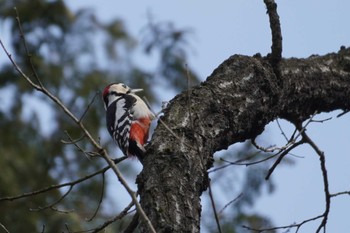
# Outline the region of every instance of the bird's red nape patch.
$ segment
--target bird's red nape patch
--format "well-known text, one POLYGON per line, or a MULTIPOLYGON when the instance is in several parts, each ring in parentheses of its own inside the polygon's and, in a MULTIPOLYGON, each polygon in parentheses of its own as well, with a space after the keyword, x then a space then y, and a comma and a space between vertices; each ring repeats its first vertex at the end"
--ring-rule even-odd
POLYGON ((103 91, 102 96, 104 97, 109 93, 109 89, 112 84, 111 84, 107 86, 106 86, 103 91))

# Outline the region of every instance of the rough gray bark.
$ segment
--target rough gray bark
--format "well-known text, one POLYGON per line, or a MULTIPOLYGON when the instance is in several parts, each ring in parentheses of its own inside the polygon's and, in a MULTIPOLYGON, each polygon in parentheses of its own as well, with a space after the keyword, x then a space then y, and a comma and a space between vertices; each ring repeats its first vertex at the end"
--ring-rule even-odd
MULTIPOLYGON (((207 187, 208 183, 207 169, 212 166, 213 153, 219 150, 225 149, 232 144, 254 138, 264 130, 265 125, 277 118, 283 118, 293 122, 299 122, 306 119, 315 112, 327 112, 339 109, 346 110, 350 109, 350 49, 342 48, 339 52, 322 56, 312 56, 306 59, 283 59, 281 63, 281 79, 277 78, 266 58, 235 55, 222 63, 204 82, 190 90, 177 95, 171 102, 161 118, 164 124, 159 121, 148 149, 144 164, 144 168, 137 180, 140 196, 141 205, 154 226, 157 232, 199 232, 201 211, 200 196, 207 187)), ((148 229, 141 224, 142 231, 147 233, 148 229)))

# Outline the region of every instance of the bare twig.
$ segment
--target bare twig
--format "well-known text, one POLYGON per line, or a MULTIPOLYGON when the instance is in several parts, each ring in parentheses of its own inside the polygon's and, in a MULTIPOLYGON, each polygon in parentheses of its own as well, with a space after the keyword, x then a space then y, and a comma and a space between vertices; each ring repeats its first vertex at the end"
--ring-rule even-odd
POLYGON ((248 166, 264 162, 270 159, 271 159, 277 155, 272 155, 267 157, 260 160, 255 161, 251 162, 245 162, 243 161, 248 161, 253 158, 259 154, 260 154, 260 152, 256 152, 249 156, 232 162, 222 158, 220 158, 220 160, 226 163, 228 163, 224 165, 210 170, 208 173, 217 172, 217 171, 233 165, 240 166, 248 166))
POLYGON ((34 191, 26 193, 21 194, 16 196, 9 196, 0 198, 0 201, 11 201, 37 195, 40 194, 56 189, 58 189, 69 186, 73 186, 84 181, 89 179, 99 174, 104 173, 111 167, 107 166, 96 172, 81 178, 74 181, 64 183, 56 185, 52 185, 39 190, 34 191))
POLYGON ((85 135, 83 135, 80 137, 76 139, 72 139, 69 135, 68 131, 65 130, 64 133, 68 136, 69 140, 70 141, 62 140, 61 139, 61 143, 66 144, 75 144, 79 142, 85 138, 85 135))
POLYGON ((16 19, 17 23, 20 33, 20 37, 21 37, 24 48, 27 55, 28 64, 30 65, 32 71, 34 76, 40 87, 43 87, 43 85, 40 79, 39 78, 35 68, 32 61, 32 56, 29 51, 25 37, 24 33, 22 28, 20 19, 19 14, 16 7, 14 9, 16 13, 16 19))
POLYGON ((257 149, 262 151, 265 152, 269 153, 278 150, 279 152, 284 150, 286 149, 295 143, 295 139, 291 138, 286 145, 285 145, 281 147, 274 146, 264 147, 261 146, 256 143, 255 138, 251 140, 253 146, 257 148, 257 149))
POLYGON ((293 144, 288 148, 283 151, 279 156, 275 163, 270 169, 266 179, 268 179, 274 169, 286 154, 296 147, 304 143, 306 143, 310 145, 319 157, 321 170, 322 171, 324 191, 325 195, 325 200, 326 204, 324 213, 320 215, 303 221, 299 223, 282 226, 263 229, 257 229, 251 228, 247 226, 242 226, 245 228, 252 231, 259 232, 266 232, 281 229, 287 229, 296 228, 298 233, 299 228, 306 223, 322 218, 322 220, 316 231, 318 233, 323 229, 325 233, 326 226, 330 209, 331 198, 340 195, 350 195, 350 191, 346 191, 333 194, 330 194, 329 188, 328 177, 325 161, 325 157, 324 152, 321 151, 315 143, 306 133, 306 128, 311 122, 315 122, 322 123, 325 121, 329 120, 329 118, 322 120, 313 120, 313 118, 317 113, 316 111, 306 123, 303 127, 301 122, 295 123, 296 129, 300 132, 296 137, 292 136, 293 140, 297 139, 300 135, 302 137, 301 140, 293 144))
POLYGON ((97 214, 99 210, 103 200, 104 195, 105 181, 105 173, 102 173, 102 184, 100 198, 96 209, 93 215, 88 219, 85 220, 88 222, 92 221, 97 214))
POLYGON ((299 141, 293 144, 288 148, 280 152, 279 156, 271 168, 269 169, 267 174, 265 178, 267 180, 269 179, 275 169, 285 156, 292 150, 298 146, 304 143, 304 141, 302 140, 299 141))
POLYGON ((136 212, 133 217, 131 221, 128 226, 127 226, 123 232, 124 233, 133 233, 134 231, 137 227, 139 223, 139 214, 136 212))
POLYGON ((239 195, 229 202, 219 211, 219 215, 222 214, 225 209, 230 205, 235 202, 243 196, 243 193, 240 193, 239 195))
POLYGON ((321 223, 316 231, 316 233, 320 232, 322 228, 325 229, 327 224, 328 216, 330 209, 331 199, 331 195, 329 189, 328 175, 327 172, 325 161, 325 157, 324 152, 320 150, 313 140, 306 134, 305 129, 302 133, 303 140, 307 143, 312 147, 319 157, 320 161, 320 165, 322 173, 325 197, 326 205, 325 210, 323 215, 323 219, 321 223))
POLYGON ((285 150, 291 146, 296 143, 296 141, 302 134, 302 133, 310 123, 315 122, 322 122, 326 120, 321 121, 313 120, 317 113, 317 111, 315 111, 313 115, 312 114, 307 122, 306 122, 304 127, 302 127, 300 131, 296 128, 289 140, 283 132, 279 124, 278 125, 280 129, 284 135, 287 141, 287 144, 281 147, 273 146, 266 148, 258 145, 255 141, 256 138, 252 139, 251 141, 254 146, 259 150, 263 151, 264 152, 273 152, 277 150, 280 152, 285 150), (298 131, 298 134, 295 133, 297 133, 298 131))
POLYGON ((72 233, 69 228, 67 223, 65 223, 65 228, 66 228, 68 233, 72 233))
POLYGON ((337 115, 337 119, 338 118, 348 113, 350 110, 344 110, 343 112, 337 115))
POLYGON ((92 233, 97 233, 99 232, 108 226, 112 223, 122 218, 128 214, 131 207, 134 206, 134 202, 132 200, 129 205, 124 208, 118 215, 108 220, 98 227, 92 230, 92 233))
POLYGON ((100 155, 98 152, 89 151, 85 151, 83 148, 78 145, 78 142, 82 139, 83 139, 85 135, 84 135, 81 137, 75 140, 71 138, 71 137, 67 131, 65 131, 65 133, 67 136, 69 140, 70 141, 63 141, 63 143, 68 144, 72 144, 76 147, 78 151, 82 152, 86 157, 86 158, 90 160, 90 157, 94 157, 100 155))
POLYGON ((319 123, 323 123, 332 119, 332 117, 329 117, 329 118, 318 120, 316 120, 312 119, 311 122, 319 123))
POLYGON ((6 233, 10 233, 10 231, 1 223, 0 222, 0 226, 5 232, 6 233))
POLYGON ((278 119, 276 119, 277 124, 281 132, 281 133, 287 142, 289 141, 288 138, 284 132, 280 124, 278 119))
MULTIPOLYGON (((305 131, 307 126, 312 122, 323 122, 324 120, 323 121, 319 121, 313 120, 313 119, 317 113, 317 111, 314 112, 314 113, 305 124, 302 128, 301 123, 295 123, 296 127, 296 129, 289 140, 287 138, 286 135, 285 137, 287 140, 287 144, 286 145, 282 147, 278 147, 274 146, 275 147, 265 148, 260 146, 256 144, 255 139, 251 139, 252 143, 256 148, 265 152, 272 152, 276 150, 280 151, 272 157, 279 156, 279 157, 275 162, 271 168, 269 169, 268 173, 265 178, 267 181, 277 166, 282 160, 291 150, 304 143, 306 141, 302 138, 300 141, 296 142, 297 139, 302 136, 305 131), (296 134, 296 131, 298 131, 298 134, 296 134), (299 124, 298 126, 296 125, 299 124)), ((282 132, 283 132, 279 124, 278 124, 282 132)))
POLYGON ((350 197, 350 191, 345 191, 336 193, 330 195, 331 197, 335 197, 341 195, 349 195, 350 197))
POLYGON ((81 122, 90 108, 93 103, 98 95, 100 94, 100 91, 97 91, 92 99, 86 108, 84 112, 80 118, 79 121, 81 122))
POLYGON ((52 203, 46 206, 42 207, 34 208, 30 208, 30 211, 39 211, 47 209, 51 208, 49 209, 51 209, 58 212, 66 213, 74 211, 75 210, 59 210, 56 208, 54 208, 54 206, 61 202, 71 191, 73 188, 73 186, 70 186, 69 188, 59 199, 52 203))
POLYGON ((215 219, 215 220, 217 227, 218 232, 220 233, 222 232, 221 229, 220 223, 217 211, 216 212, 216 208, 215 201, 214 200, 212 191, 210 183, 209 184, 209 195, 211 202, 211 204, 213 211, 215 219))
POLYGON ((242 227, 251 231, 262 233, 265 232, 269 232, 281 229, 286 229, 297 228, 296 232, 298 232, 299 228, 303 225, 309 222, 314 221, 318 219, 323 217, 323 215, 319 215, 319 216, 314 217, 303 221, 299 223, 292 224, 283 226, 275 227, 260 229, 251 228, 251 227, 243 225, 242 227))

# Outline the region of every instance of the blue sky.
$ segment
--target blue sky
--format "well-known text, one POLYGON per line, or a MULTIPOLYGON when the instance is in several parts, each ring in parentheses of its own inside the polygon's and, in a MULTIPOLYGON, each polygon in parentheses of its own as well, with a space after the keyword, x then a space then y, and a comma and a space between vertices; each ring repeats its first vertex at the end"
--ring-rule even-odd
MULTIPOLYGON (((84 6, 93 8, 102 20, 108 21, 114 17, 119 17, 124 20, 129 31, 136 37, 140 37, 142 28, 146 25, 148 12, 152 14, 155 20, 164 21, 173 21, 178 28, 189 28, 194 32, 190 37, 190 45, 194 48, 190 52, 189 65, 193 67, 203 80, 222 62, 230 56, 236 54, 252 55, 258 52, 265 56, 270 50, 271 42, 270 30, 265 6, 262 1, 253 1, 241 0, 231 1, 227 0, 217 1, 163 1, 159 0, 141 1, 122 1, 108 0, 102 1, 87 0, 83 1, 66 1, 74 9, 84 6)), ((303 58, 315 54, 321 55, 338 51, 341 45, 350 46, 350 30, 349 26, 350 18, 350 1, 338 0, 328 1, 324 0, 294 1, 278 1, 278 10, 280 15, 283 35, 283 56, 303 58)), ((324 207, 323 183, 317 155, 307 145, 296 149, 293 153, 303 158, 290 157, 297 163, 293 166, 281 166, 277 168, 273 175, 277 185, 277 189, 273 195, 264 195, 257 203, 255 210, 270 217, 276 225, 286 225, 319 215, 323 213, 324 207)), ((332 116, 333 119, 324 123, 314 123, 306 130, 325 153, 330 182, 330 189, 332 193, 341 191, 350 190, 350 155, 348 145, 350 137, 349 115, 336 119, 336 113, 318 115, 316 119, 322 119, 332 116)), ((332 205, 327 228, 327 232, 347 232, 350 227, 348 219, 350 206, 350 199, 346 195, 332 200, 332 205)), ((270 123, 260 138, 261 143, 267 146, 272 144, 283 145, 284 141, 275 123, 270 123)), ((300 229, 299 233, 314 232, 320 222, 316 221, 308 224, 300 229)), ((283 128, 288 132, 292 131, 292 127, 286 122, 282 122, 283 128)), ((148 60, 140 55, 137 62, 147 65, 148 60)), ((165 100, 173 97, 161 92, 165 100)))

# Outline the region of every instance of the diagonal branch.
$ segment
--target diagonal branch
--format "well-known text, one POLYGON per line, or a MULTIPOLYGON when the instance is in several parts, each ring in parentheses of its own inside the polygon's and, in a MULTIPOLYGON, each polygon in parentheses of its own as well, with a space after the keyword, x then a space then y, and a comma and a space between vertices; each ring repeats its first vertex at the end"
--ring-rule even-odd
POLYGON ((92 230, 91 232, 93 233, 97 233, 104 229, 112 223, 119 219, 120 219, 127 215, 132 206, 134 206, 134 202, 132 200, 129 205, 124 208, 119 214, 112 218, 108 220, 102 224, 98 227, 92 230))
MULTIPOLYGON (((0 43, 4 51, 7 55, 13 65, 15 69, 20 75, 23 78, 36 90, 41 92, 54 102, 57 106, 61 108, 68 117, 77 125, 78 125, 91 144, 96 148, 99 153, 111 168, 118 178, 118 179, 123 186, 131 197, 141 217, 145 222, 151 232, 155 232, 155 231, 150 221, 144 212, 142 208, 137 199, 135 192, 131 189, 118 168, 114 162, 109 156, 106 150, 94 139, 90 133, 86 128, 81 120, 76 117, 63 103, 62 101, 43 86, 38 76, 36 75, 39 85, 34 83, 21 69, 14 60, 3 44, 0 39, 0 43)), ((26 42, 23 42, 27 55, 29 63, 33 73, 36 74, 35 68, 30 58, 31 56, 29 53, 26 42)), ((20 29, 22 40, 25 40, 24 36, 22 31, 20 29)), ((17 15, 19 27, 21 28, 19 17, 17 15)))
POLYGON ((10 233, 6 227, 0 222, 0 226, 5 232, 6 233, 10 233))
POLYGON ((68 190, 57 200, 54 202, 43 207, 39 206, 38 208, 30 208, 30 211, 39 211, 47 209, 52 209, 52 210, 65 213, 71 212, 74 210, 59 210, 56 208, 54 206, 61 202, 72 190, 73 188, 73 186, 70 186, 68 190))
POLYGON ((23 46, 27 55, 28 63, 29 64, 34 76, 40 87, 43 87, 43 85, 40 79, 32 62, 32 56, 29 51, 25 37, 22 27, 18 11, 16 7, 14 9, 16 13, 16 19, 20 34, 20 36, 22 40, 23 46))
POLYGON ((73 186, 79 183, 81 183, 99 174, 104 173, 111 167, 107 166, 97 171, 84 177, 78 179, 74 181, 64 183, 56 185, 52 185, 38 190, 26 193, 21 194, 16 196, 12 196, 2 197, 1 196, 0 201, 13 201, 15 200, 24 198, 40 194, 56 189, 58 189, 69 186, 73 186))

